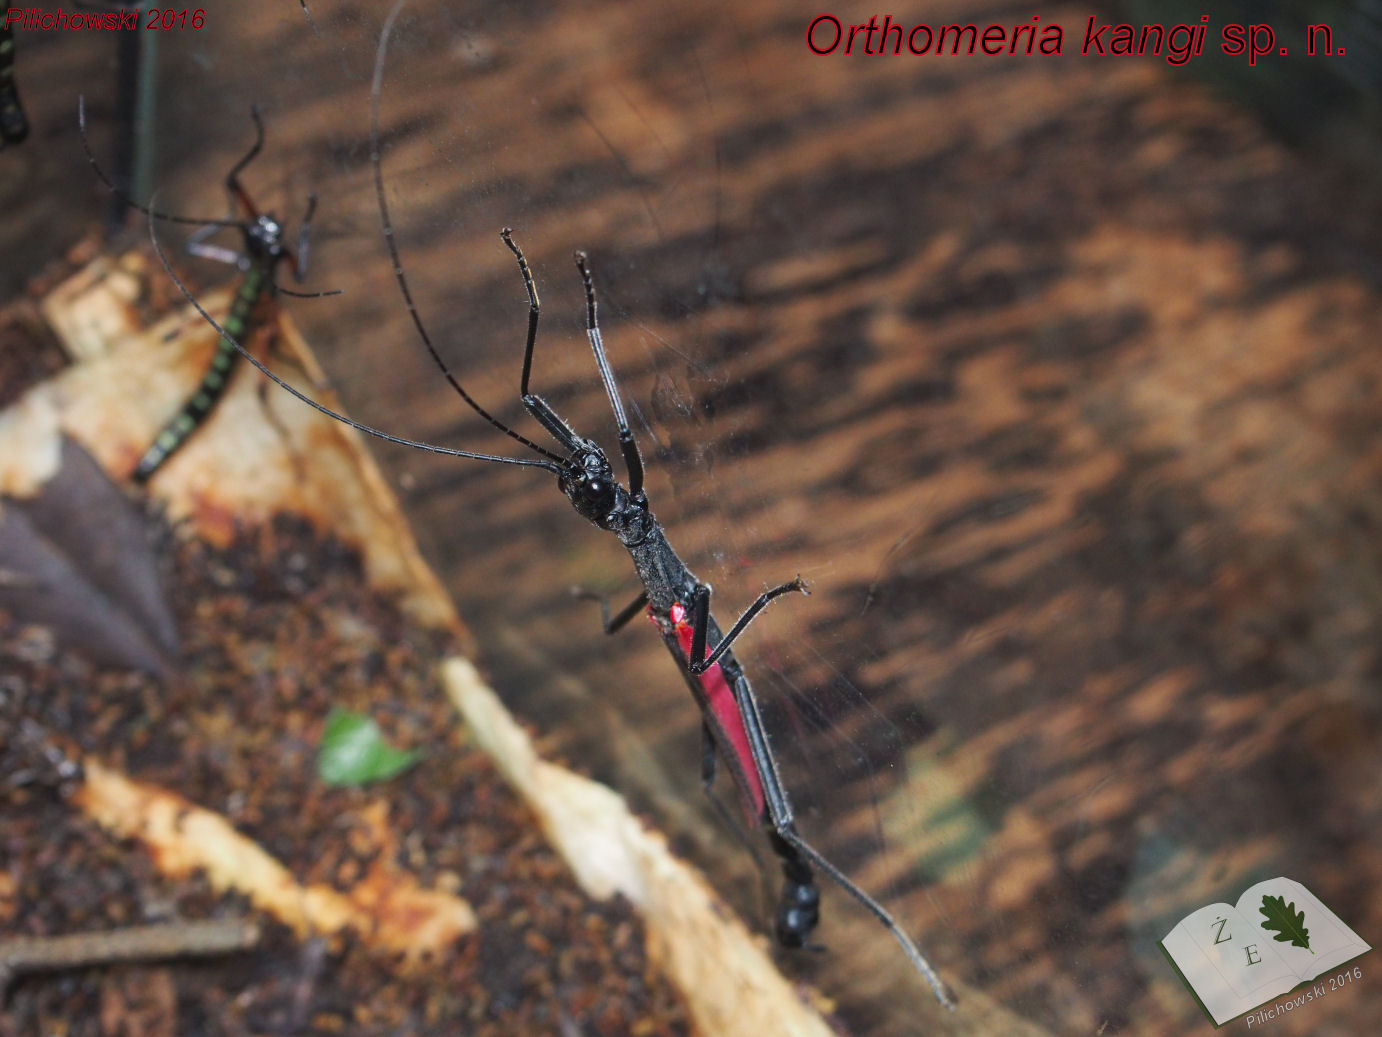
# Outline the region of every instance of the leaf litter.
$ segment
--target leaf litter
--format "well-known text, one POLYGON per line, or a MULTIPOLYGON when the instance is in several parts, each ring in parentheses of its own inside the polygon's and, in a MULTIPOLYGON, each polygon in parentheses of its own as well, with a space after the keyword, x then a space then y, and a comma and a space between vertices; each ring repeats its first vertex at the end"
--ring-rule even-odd
POLYGON ((593 904, 576 886, 566 866, 535 832, 531 818, 481 753, 468 747, 434 675, 449 639, 410 624, 391 604, 365 589, 357 555, 338 543, 318 539, 300 522, 284 519, 243 533, 224 551, 187 539, 176 544, 170 597, 182 632, 182 676, 162 682, 138 671, 101 669, 0 613, 0 935, 43 936, 193 919, 248 915, 264 924, 260 948, 212 962, 129 965, 19 978, 0 1014, 1 1037, 59 1030, 76 1037, 128 1032, 248 1035, 253 1033, 444 1034, 680 1034, 690 1032, 684 1008, 646 960, 641 925, 623 900, 593 904), (473 906, 481 926, 438 958, 406 968, 352 936, 304 939, 248 909, 243 896, 215 892, 203 875, 170 881, 141 847, 115 840, 72 807, 74 760, 89 756, 223 814, 287 867, 298 880, 349 888, 386 852, 423 887, 455 891, 473 906), (332 708, 369 713, 389 743, 425 751, 413 768, 369 789, 327 787, 316 776, 316 751, 332 708), (382 841, 370 834, 382 818, 396 838, 382 841))

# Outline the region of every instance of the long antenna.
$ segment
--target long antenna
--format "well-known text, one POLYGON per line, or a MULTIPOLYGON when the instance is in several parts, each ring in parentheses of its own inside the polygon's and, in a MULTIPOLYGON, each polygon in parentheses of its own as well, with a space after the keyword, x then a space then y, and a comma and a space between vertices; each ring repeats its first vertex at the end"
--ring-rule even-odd
POLYGON ((456 393, 485 421, 508 436, 554 462, 561 462, 566 459, 541 447, 494 417, 469 394, 453 374, 434 346, 426 330, 414 301, 403 267, 388 208, 382 174, 379 122, 379 105, 386 54, 392 28, 407 0, 397 0, 384 22, 376 57, 371 94, 370 149, 376 196, 385 240, 393 266, 393 272, 414 325, 431 358, 456 393))
POLYGON ((84 95, 79 95, 79 106, 78 110, 80 137, 87 160, 100 180, 112 194, 127 206, 150 217, 171 222, 203 226, 242 227, 238 221, 221 218, 215 219, 199 219, 163 212, 137 202, 113 183, 99 164, 90 145, 85 114, 84 95))
POLYGON ((321 413, 361 432, 386 441, 434 453, 498 463, 542 468, 558 475, 563 469, 554 461, 507 457, 444 447, 393 435, 353 420, 312 399, 273 372, 214 320, 184 284, 173 269, 157 238, 154 212, 145 210, 150 215, 149 228, 151 241, 160 261, 178 289, 204 320, 216 330, 224 341, 228 342, 263 374, 292 395, 321 413))

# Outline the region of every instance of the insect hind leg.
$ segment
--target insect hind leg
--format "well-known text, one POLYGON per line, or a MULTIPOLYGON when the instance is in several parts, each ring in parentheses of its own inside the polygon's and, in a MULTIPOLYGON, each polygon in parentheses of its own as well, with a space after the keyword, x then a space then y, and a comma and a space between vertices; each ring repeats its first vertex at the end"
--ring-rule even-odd
MULTIPOLYGON (((812 869, 827 876, 860 904, 884 926, 902 948, 912 965, 923 977, 942 1006, 951 1009, 957 1007, 954 996, 931 963, 888 911, 810 844, 796 831, 791 805, 768 746, 756 700, 746 678, 741 673, 734 685, 735 698, 764 795, 764 817, 772 844, 783 864, 784 884, 778 919, 778 939, 788 945, 803 945, 815 925, 819 892, 811 875, 812 869)), ((705 646, 702 632, 701 649, 705 646)))
MULTIPOLYGON (((953 1010, 956 1006, 955 996, 927 958, 886 909, 858 886, 798 834, 792 824, 774 825, 774 837, 796 852, 803 864, 812 866, 829 877, 863 906, 890 932, 902 948, 913 966, 923 977, 942 1006, 953 1010)), ((788 869, 784 862, 784 873, 788 869)))
POLYGON ((701 780, 702 791, 710 803, 716 816, 726 831, 730 832, 750 856, 754 863, 756 873, 760 880, 759 893, 760 898, 759 907, 764 910, 772 898, 770 885, 762 856, 746 830, 741 823, 737 823, 732 813, 714 788, 718 770, 718 749, 709 724, 702 723, 701 780))

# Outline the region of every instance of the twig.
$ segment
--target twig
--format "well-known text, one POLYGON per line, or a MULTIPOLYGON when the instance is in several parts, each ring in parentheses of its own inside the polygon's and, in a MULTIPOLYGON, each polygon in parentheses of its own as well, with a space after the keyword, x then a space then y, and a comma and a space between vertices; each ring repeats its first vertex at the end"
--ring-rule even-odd
POLYGON ((258 943, 261 931, 255 923, 242 919, 221 919, 201 921, 186 921, 105 931, 45 937, 18 937, 0 941, 0 999, 4 995, 11 981, 21 974, 68 969, 119 962, 211 956, 249 949, 258 943))

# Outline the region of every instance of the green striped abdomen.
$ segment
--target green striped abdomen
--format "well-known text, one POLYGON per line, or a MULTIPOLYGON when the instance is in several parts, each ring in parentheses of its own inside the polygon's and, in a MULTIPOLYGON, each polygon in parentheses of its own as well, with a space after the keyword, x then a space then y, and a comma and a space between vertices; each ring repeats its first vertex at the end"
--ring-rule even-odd
POLYGON ((17 144, 28 136, 29 124, 19 99, 14 77, 14 39, 12 29, 0 29, 0 137, 4 143, 17 144))
MULTIPOLYGON (((170 456, 180 449, 206 418, 224 392, 241 354, 226 337, 221 337, 207 371, 197 389, 172 420, 167 423, 146 451, 134 470, 133 477, 137 482, 146 482, 170 456)), ((269 281, 270 268, 268 264, 257 263, 248 271, 223 325, 227 335, 243 343, 250 328, 252 314, 269 281)))

